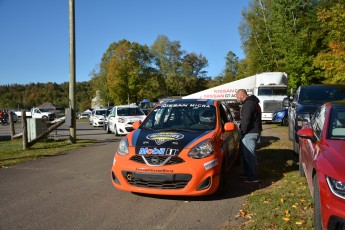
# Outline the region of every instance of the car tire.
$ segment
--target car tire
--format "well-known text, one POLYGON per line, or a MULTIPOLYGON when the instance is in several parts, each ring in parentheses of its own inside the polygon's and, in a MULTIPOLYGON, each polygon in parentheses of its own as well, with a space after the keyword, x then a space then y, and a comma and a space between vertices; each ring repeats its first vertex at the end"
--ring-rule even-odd
POLYGON ((106 125, 107 134, 110 134, 111 132, 111 130, 110 130, 108 125, 106 125))
POLYGON ((294 131, 293 133, 294 128, 293 124, 290 119, 290 122, 288 118, 288 128, 289 140, 293 141, 293 137, 294 133, 293 135, 294 131))
POLYGON ((114 125, 114 132, 115 136, 119 136, 116 125, 114 125))
POLYGON ((300 177, 305 177, 305 174, 302 162, 301 155, 300 153, 299 155, 299 173, 300 177))
POLYGON ((314 229, 316 230, 320 230, 324 229, 322 227, 321 210, 320 193, 317 174, 315 174, 313 178, 314 190, 313 196, 314 208, 314 229))
POLYGON ((48 117, 47 116, 43 116, 42 119, 47 121, 48 119, 48 117))
POLYGON ((217 190, 215 194, 217 196, 221 196, 225 194, 227 185, 226 168, 225 160, 223 159, 220 173, 219 178, 220 176, 219 180, 219 184, 217 190))
POLYGON ((288 119, 286 115, 282 120, 282 123, 280 123, 284 126, 288 126, 288 119))
POLYGON ((293 143, 293 150, 298 156, 299 154, 299 144, 296 140, 296 135, 294 135, 294 137, 292 141, 293 143))

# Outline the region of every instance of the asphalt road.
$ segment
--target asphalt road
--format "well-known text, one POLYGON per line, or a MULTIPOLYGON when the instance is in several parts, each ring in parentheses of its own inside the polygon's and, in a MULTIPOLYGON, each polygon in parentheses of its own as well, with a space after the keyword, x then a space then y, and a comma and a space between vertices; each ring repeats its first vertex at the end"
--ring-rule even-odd
MULTIPOLYGON (((221 197, 212 196, 198 197, 149 196, 120 191, 114 188, 111 182, 110 171, 114 153, 120 139, 112 134, 107 134, 100 128, 95 128, 85 123, 77 122, 77 139, 97 139, 96 143, 91 146, 77 149, 64 155, 49 157, 0 169, 0 229, 127 229, 233 229, 242 221, 236 217, 244 201, 244 196, 250 193, 258 187, 245 184, 238 179, 239 174, 239 165, 230 172, 227 193, 221 197)), ((68 137, 69 128, 62 126, 56 134, 56 138, 68 137)), ((6 129, 2 126, 0 135, 4 135, 6 129)))

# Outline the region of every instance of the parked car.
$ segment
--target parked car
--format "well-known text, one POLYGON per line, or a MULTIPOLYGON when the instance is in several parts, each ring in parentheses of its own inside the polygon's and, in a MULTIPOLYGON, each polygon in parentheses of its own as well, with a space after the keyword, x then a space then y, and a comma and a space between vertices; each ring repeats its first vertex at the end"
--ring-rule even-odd
POLYGON ((288 126, 288 110, 286 107, 285 109, 279 110, 274 112, 273 115, 272 119, 272 123, 278 123, 284 126, 288 126))
POLYGON ((108 131, 108 126, 107 128, 108 124, 108 119, 111 111, 113 107, 109 107, 104 115, 104 120, 105 118, 104 122, 103 129, 108 131))
POLYGON ((108 109, 97 109, 93 110, 89 119, 90 123, 90 125, 94 126, 95 127, 103 127, 105 118, 104 119, 104 114, 106 114, 107 110, 108 109))
POLYGON ((90 114, 91 113, 79 113, 78 115, 78 119, 89 118, 90 114))
POLYGON ((345 223, 345 131, 345 100, 336 102, 328 102, 321 106, 315 113, 311 121, 310 125, 306 125, 298 131, 300 154, 299 159, 299 166, 300 175, 306 177, 314 203, 314 223, 315 229, 344 229, 345 223))
POLYGON ((142 108, 142 109, 146 116, 147 115, 148 115, 150 111, 148 111, 150 110, 146 108, 142 108))
POLYGON ((114 106, 110 112, 110 113, 107 119, 107 133, 113 133, 117 136, 121 135, 125 135, 132 131, 133 129, 133 123, 137 121, 142 122, 146 117, 145 113, 142 110, 139 106, 135 105, 120 105, 118 106, 114 106))
POLYGON ((222 193, 226 187, 226 178, 231 167, 239 156, 239 132, 229 108, 222 102, 208 99, 178 99, 164 102, 155 108, 142 123, 136 121, 133 125, 134 130, 121 140, 115 154, 111 171, 113 184, 117 189, 139 193, 167 195, 177 195, 198 196, 211 194, 217 192, 222 193))
POLYGON ((337 84, 327 84, 323 85, 300 86, 297 90, 290 104, 288 114, 288 120, 289 138, 293 143, 293 149, 295 153, 299 154, 299 147, 298 142, 297 131, 300 130, 305 122, 309 122, 313 114, 319 106, 320 107, 323 103, 330 101, 343 100, 345 99, 345 85, 337 84))

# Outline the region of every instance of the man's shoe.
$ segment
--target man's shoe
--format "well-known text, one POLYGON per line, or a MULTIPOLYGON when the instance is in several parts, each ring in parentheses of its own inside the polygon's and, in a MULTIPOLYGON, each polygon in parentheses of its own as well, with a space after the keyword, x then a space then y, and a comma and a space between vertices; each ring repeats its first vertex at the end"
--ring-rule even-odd
POLYGON ((258 180, 251 180, 247 178, 248 179, 243 180, 243 182, 248 183, 257 183, 260 181, 258 180))

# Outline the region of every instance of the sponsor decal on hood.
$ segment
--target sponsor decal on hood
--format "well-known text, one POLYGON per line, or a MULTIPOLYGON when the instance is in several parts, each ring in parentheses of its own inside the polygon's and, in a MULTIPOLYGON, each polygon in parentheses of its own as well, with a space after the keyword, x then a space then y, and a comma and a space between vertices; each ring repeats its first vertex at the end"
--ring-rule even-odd
POLYGON ((149 134, 146 138, 150 140, 154 140, 155 141, 157 145, 161 145, 168 141, 170 141, 179 140, 184 138, 184 135, 180 133, 172 132, 161 132, 157 133, 149 134))
POLYGON ((210 132, 213 130, 204 131, 200 132, 180 131, 175 131, 177 132, 171 131, 169 132, 165 131, 159 132, 157 131, 155 132, 147 130, 143 130, 137 129, 132 137, 132 142, 136 149, 136 154, 153 154, 168 155, 177 156, 183 149, 187 147, 198 139, 210 132))

